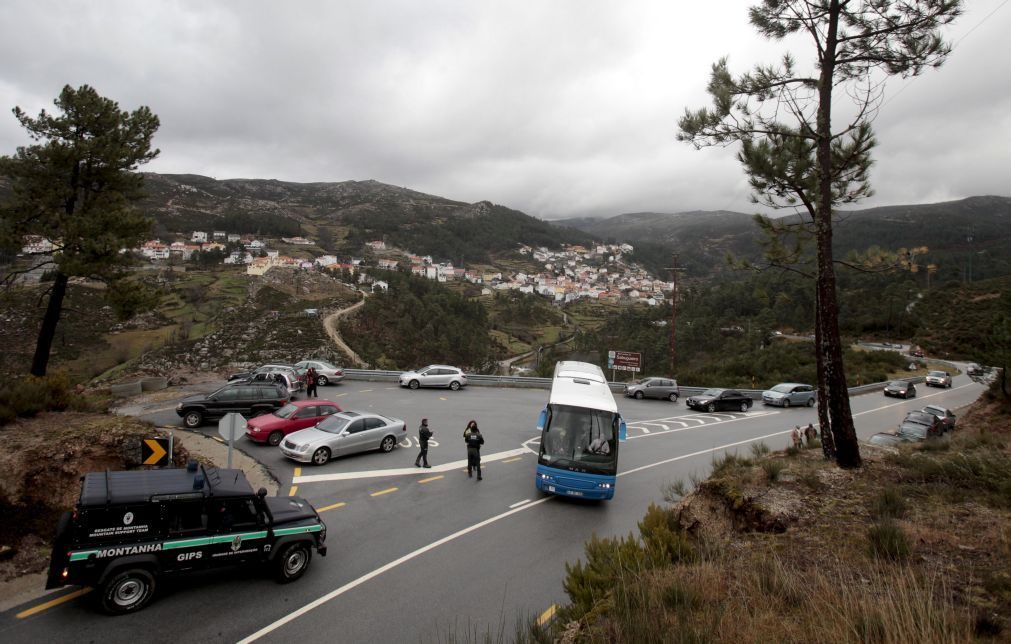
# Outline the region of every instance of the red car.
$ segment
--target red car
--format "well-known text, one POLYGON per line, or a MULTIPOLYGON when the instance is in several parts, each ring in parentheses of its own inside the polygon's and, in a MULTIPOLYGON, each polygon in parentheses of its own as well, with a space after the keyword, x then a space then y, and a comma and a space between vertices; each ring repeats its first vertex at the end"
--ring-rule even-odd
POLYGON ((336 402, 316 399, 301 400, 293 401, 274 412, 253 418, 247 422, 246 433, 247 438, 255 442, 277 446, 289 434, 298 430, 314 426, 325 418, 343 410, 336 402))

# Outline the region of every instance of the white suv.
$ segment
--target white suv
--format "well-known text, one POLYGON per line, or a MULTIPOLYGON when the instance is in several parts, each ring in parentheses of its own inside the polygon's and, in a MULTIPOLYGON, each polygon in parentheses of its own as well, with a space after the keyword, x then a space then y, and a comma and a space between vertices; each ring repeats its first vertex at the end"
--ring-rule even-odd
POLYGON ((420 369, 402 373, 399 378, 400 386, 415 389, 422 387, 446 387, 455 391, 468 384, 466 375, 460 368, 444 365, 430 365, 420 369))
POLYGON ((938 370, 933 371, 929 371, 926 377, 925 382, 926 385, 935 387, 950 388, 952 385, 952 377, 946 372, 938 370))

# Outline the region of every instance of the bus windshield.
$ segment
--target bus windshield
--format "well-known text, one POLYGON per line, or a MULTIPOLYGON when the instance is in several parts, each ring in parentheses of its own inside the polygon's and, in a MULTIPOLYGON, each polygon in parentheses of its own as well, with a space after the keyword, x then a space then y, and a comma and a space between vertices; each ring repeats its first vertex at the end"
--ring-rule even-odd
POLYGON ((617 468, 618 415, 612 412, 564 405, 549 405, 549 411, 540 446, 539 463, 551 467, 598 474, 615 475, 617 468))

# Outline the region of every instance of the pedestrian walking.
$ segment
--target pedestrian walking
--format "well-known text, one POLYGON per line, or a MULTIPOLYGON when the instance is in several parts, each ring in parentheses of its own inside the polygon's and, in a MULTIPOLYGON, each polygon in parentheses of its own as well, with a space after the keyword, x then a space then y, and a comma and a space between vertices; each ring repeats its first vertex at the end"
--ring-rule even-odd
POLYGON ((317 371, 311 366, 306 373, 307 395, 308 397, 312 398, 317 396, 317 371))
POLYGON ((480 458, 480 448, 484 443, 484 439, 477 425, 476 421, 472 420, 468 423, 464 433, 465 442, 467 446, 468 464, 468 477, 472 477, 474 468, 476 471, 478 480, 482 480, 482 474, 480 458))
POLYGON ((797 424, 791 434, 794 449, 802 449, 803 443, 802 432, 797 424))
POLYGON ((416 459, 415 466, 422 467, 429 468, 431 467, 427 459, 429 440, 434 434, 429 427, 427 418, 423 418, 418 430, 418 436, 420 451, 416 459))
POLYGON ((805 428, 804 432, 807 444, 809 447, 813 447, 817 438, 817 432, 812 423, 808 423, 810 424, 805 428))

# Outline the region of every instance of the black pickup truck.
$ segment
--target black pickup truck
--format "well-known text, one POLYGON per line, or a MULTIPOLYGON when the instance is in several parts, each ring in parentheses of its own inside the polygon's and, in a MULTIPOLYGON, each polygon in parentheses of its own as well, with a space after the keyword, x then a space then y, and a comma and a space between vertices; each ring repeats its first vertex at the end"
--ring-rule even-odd
POLYGON ((310 503, 297 497, 267 497, 265 488, 254 493, 242 470, 207 468, 193 463, 185 469, 148 470, 89 473, 83 477, 80 497, 74 511, 64 513, 58 525, 46 585, 47 590, 70 584, 95 587, 101 608, 112 615, 138 611, 153 598, 160 576, 230 566, 267 565, 281 584, 300 578, 310 564, 313 550, 325 556, 326 526, 310 503))

